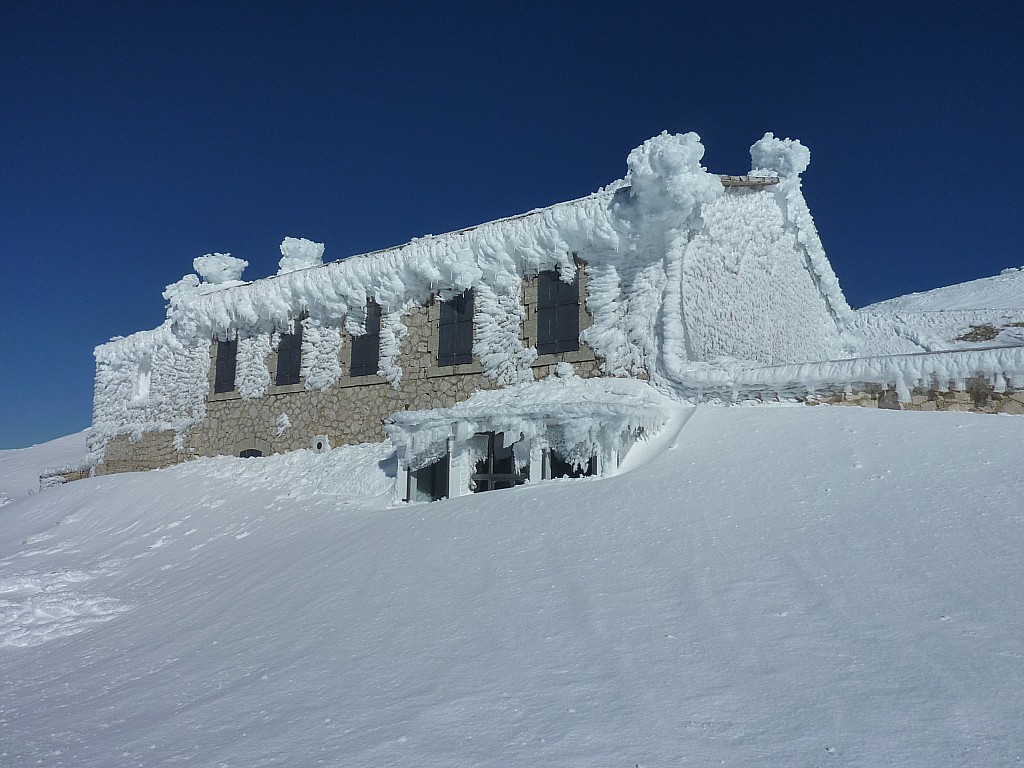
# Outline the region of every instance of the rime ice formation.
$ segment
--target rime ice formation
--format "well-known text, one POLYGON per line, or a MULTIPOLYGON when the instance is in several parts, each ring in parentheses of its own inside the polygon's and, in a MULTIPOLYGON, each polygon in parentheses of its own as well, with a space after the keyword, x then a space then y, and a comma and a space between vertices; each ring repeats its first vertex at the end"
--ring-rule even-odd
POLYGON ((573 375, 571 366, 563 363, 564 369, 545 379, 513 388, 478 392, 453 408, 411 412, 398 412, 389 419, 387 431, 398 452, 400 465, 415 470, 436 461, 449 450, 449 440, 470 445, 466 467, 476 464, 469 439, 475 434, 490 431, 503 434, 509 445, 514 443, 519 464, 527 464, 533 449, 540 447, 554 449, 570 463, 582 467, 593 455, 608 461, 632 434, 656 432, 668 419, 669 400, 643 381, 609 378, 581 379, 573 375))
MULTIPOLYGON (((342 373, 338 355, 341 344, 341 329, 322 325, 319 321, 307 318, 302 321, 303 330, 302 341, 302 360, 301 375, 308 389, 321 390, 326 389, 337 381, 342 373)), ((266 356, 258 358, 261 362, 266 356)))
POLYGON ((265 362, 271 351, 273 339, 269 333, 259 335, 240 335, 238 341, 235 383, 242 398, 248 400, 256 399, 262 397, 268 392, 271 381, 270 372, 265 362))
POLYGON ((279 274, 310 268, 322 264, 322 259, 325 248, 324 244, 315 242, 302 238, 286 237, 280 245, 280 249, 282 256, 279 263, 279 274))
POLYGON ((248 265, 247 261, 230 256, 230 254, 212 253, 194 259, 193 266, 205 283, 216 285, 223 285, 239 282, 242 273, 248 265))
POLYGON ((89 441, 93 455, 101 455, 107 440, 117 434, 126 434, 137 440, 146 432, 169 430, 180 433, 202 420, 205 414, 205 399, 208 388, 209 341, 204 339, 182 338, 174 334, 167 323, 154 330, 141 332, 100 345, 94 352, 97 363, 93 423, 89 441), (139 383, 144 378, 148 383, 145 394, 140 393, 139 383))
POLYGON ((730 401, 753 397, 788 397, 820 387, 842 388, 866 381, 898 389, 902 395, 915 386, 981 374, 1008 382, 1024 372, 1022 350, 955 358, 880 360, 881 355, 939 351, 912 322, 851 312, 828 261, 801 190, 800 174, 808 167, 810 152, 798 141, 766 134, 751 147, 752 172, 738 184, 708 172, 700 163, 705 150, 697 134, 662 134, 629 152, 626 176, 589 196, 439 236, 426 236, 394 248, 323 264, 324 244, 285 237, 278 275, 253 282, 238 282, 245 262, 223 254, 209 254, 193 262, 203 281, 193 273, 166 287, 167 321, 160 327, 99 346, 92 444, 99 457, 108 438, 162 430, 184 433, 203 420, 210 383, 210 341, 238 338, 235 386, 242 399, 264 398, 272 382, 266 363, 279 335, 303 321, 301 381, 307 390, 328 390, 342 377, 341 349, 345 336, 364 334, 368 299, 381 307, 379 375, 397 389, 402 385, 409 311, 472 289, 475 299, 472 352, 484 375, 502 387, 530 384, 538 350, 523 343, 520 331, 527 314, 520 297, 523 280, 552 269, 569 283, 581 263, 587 276, 586 305, 591 323, 580 335, 599 358, 603 375, 640 378, 673 397, 730 401))
POLYGON ((810 151, 797 140, 788 139, 782 140, 776 138, 772 133, 768 132, 752 146, 750 151, 753 171, 774 173, 786 179, 796 177, 803 173, 810 164, 810 151))

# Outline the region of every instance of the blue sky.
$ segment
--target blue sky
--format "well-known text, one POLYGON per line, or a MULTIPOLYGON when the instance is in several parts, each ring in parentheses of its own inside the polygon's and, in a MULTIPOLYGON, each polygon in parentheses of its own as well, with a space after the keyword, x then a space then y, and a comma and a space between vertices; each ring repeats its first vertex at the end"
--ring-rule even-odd
POLYGON ((93 347, 111 337, 157 326, 165 316, 161 290, 190 270, 193 257, 220 250, 249 260, 248 279, 274 273, 284 235, 326 242, 326 259, 335 259, 578 197, 623 175, 627 151, 660 131, 700 133, 710 171, 741 174, 749 169, 749 146, 766 131, 801 139, 813 152, 803 189, 849 302, 858 307, 891 296, 981 277, 1024 263, 1020 238, 1024 70, 1020 54, 1024 7, 1016 3, 781 3, 549 3, 486 4, 70 3, 8 1, 0 9, 0 125, 4 126, 0 155, 0 319, 10 335, 0 374, 0 449, 23 446, 81 429, 91 421, 93 347))

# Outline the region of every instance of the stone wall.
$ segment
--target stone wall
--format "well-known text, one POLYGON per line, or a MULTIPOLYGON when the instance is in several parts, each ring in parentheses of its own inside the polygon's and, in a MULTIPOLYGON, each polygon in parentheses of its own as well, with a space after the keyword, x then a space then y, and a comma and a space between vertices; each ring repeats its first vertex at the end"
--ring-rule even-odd
POLYGON ((142 471, 175 464, 193 457, 187 450, 177 450, 174 445, 174 433, 169 431, 144 433, 139 439, 134 440, 128 435, 119 435, 107 442, 103 462, 95 468, 95 474, 99 475, 123 472, 142 471))
POLYGON ((92 473, 90 469, 80 469, 62 472, 45 472, 39 475, 39 486, 41 490, 61 485, 65 483, 90 477, 92 473))
MULTIPOLYGON (((96 474, 146 470, 169 465, 202 455, 237 454, 252 447, 266 454, 310 447, 316 435, 327 435, 332 445, 383 440, 382 420, 396 410, 447 407, 467 398, 474 390, 493 388, 493 383, 479 372, 478 365, 453 366, 454 372, 430 365, 431 333, 429 308, 422 308, 406 319, 410 331, 403 345, 403 363, 407 363, 402 386, 397 391, 377 377, 364 377, 370 381, 344 379, 326 392, 307 392, 299 386, 255 400, 243 400, 236 396, 209 402, 208 420, 184 436, 181 449, 175 449, 173 432, 145 433, 137 442, 121 435, 108 443, 105 462, 95 469, 96 474), (292 426, 278 436, 276 426, 279 414, 286 413, 292 426), (419 367, 408 366, 407 357, 418 355, 419 367)), ((971 379, 963 391, 913 390, 910 401, 901 404, 894 390, 866 384, 852 391, 807 396, 807 405, 834 405, 917 411, 954 411, 1024 415, 1024 391, 996 392, 985 379, 971 379)), ((579 376, 600 376, 599 362, 586 348, 574 353, 544 356, 533 366, 538 379, 548 375, 560 358, 571 359, 579 376)), ((86 471, 63 475, 65 482, 89 475, 86 471)))
MULTIPOLYGON (((236 455, 251 448, 266 454, 312 447, 316 436, 326 435, 332 446, 384 440, 383 420, 396 411, 449 407, 468 398, 475 391, 495 388, 478 362, 446 367, 437 367, 439 303, 435 301, 425 307, 417 307, 402 317, 408 330, 398 362, 404 370, 400 386, 396 389, 379 376, 349 377, 351 337, 344 333, 339 355, 343 374, 339 381, 324 391, 307 391, 303 385, 273 386, 262 398, 245 400, 236 392, 214 394, 216 343, 211 344, 206 419, 181 437, 176 449, 172 432, 145 433, 137 442, 121 435, 107 443, 104 463, 97 468, 97 474, 145 470, 166 466, 199 456, 236 455), (283 414, 290 426, 282 430, 277 426, 283 414)), ((570 363, 581 377, 601 376, 599 359, 583 344, 578 351, 539 356, 532 366, 535 378, 545 378, 560 361, 570 363)), ((525 280, 520 296, 527 313, 520 336, 525 347, 536 345, 536 280, 525 280)), ((592 320, 581 302, 580 330, 587 328, 592 320)), ((273 351, 265 363, 273 375, 277 361, 273 351)), ((581 275, 581 295, 585 295, 586 275, 581 275)))
POLYGON ((805 401, 809 405, 829 404, 913 411, 958 411, 984 413, 1002 413, 1018 415, 1024 414, 1024 391, 1011 391, 997 392, 987 380, 978 378, 969 380, 964 391, 942 391, 931 389, 914 389, 908 402, 900 402, 894 390, 886 390, 876 385, 866 385, 853 391, 811 396, 805 401))

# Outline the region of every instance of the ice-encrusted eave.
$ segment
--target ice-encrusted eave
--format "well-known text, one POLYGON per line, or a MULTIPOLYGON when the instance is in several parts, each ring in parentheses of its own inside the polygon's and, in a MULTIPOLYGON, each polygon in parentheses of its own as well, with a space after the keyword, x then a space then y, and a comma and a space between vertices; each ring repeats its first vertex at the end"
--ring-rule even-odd
POLYGON ((670 400, 644 381, 630 379, 580 379, 563 370, 562 375, 505 389, 478 392, 462 403, 450 408, 397 412, 386 420, 385 428, 398 453, 401 464, 410 469, 419 469, 445 454, 451 441, 464 444, 472 435, 483 432, 503 433, 508 443, 542 437, 549 443, 557 445, 566 455, 585 456, 611 453, 625 432, 653 434, 668 420, 670 400))
POLYGON ((573 254, 584 260, 590 254, 615 253, 619 247, 620 234, 609 211, 612 191, 601 191, 579 199, 446 234, 417 238, 406 244, 217 290, 196 293, 171 304, 167 314, 174 332, 180 336, 226 337, 236 332, 245 335, 285 330, 300 313, 339 327, 349 315, 362 316, 367 299, 373 299, 385 313, 403 311, 410 303, 425 304, 437 293, 444 298, 485 284, 502 291, 518 290, 519 279, 548 269, 569 270, 573 265, 573 254))

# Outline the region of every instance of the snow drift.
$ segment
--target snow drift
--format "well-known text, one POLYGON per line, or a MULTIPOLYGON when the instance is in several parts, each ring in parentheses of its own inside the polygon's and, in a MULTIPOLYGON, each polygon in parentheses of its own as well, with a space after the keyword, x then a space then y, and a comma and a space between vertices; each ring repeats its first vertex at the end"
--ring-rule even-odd
POLYGON ((85 479, 0 507, 0 764, 80 767, 313 765, 474 766, 715 765, 964 767, 1014 765, 1024 749, 1024 613, 1019 596, 1024 584, 1024 485, 1017 456, 1024 420, 1008 417, 817 408, 701 408, 650 462, 618 477, 551 482, 440 502, 388 508, 382 492, 395 468, 384 447, 250 459, 205 459, 166 470, 85 479))

